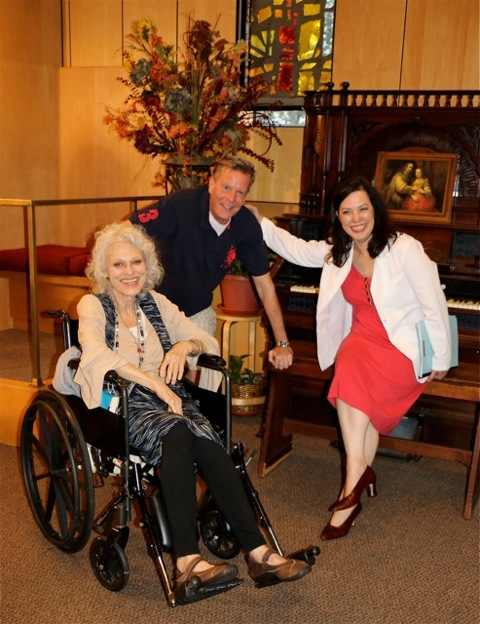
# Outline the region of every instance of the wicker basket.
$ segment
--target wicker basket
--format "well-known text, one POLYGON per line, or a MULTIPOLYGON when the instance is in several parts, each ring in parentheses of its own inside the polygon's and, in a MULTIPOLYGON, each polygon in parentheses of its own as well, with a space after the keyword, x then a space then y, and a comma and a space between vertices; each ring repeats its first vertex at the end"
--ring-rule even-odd
POLYGON ((250 415, 255 415, 260 411, 265 400, 264 389, 264 381, 262 380, 254 384, 232 384, 232 414, 245 416, 250 415))

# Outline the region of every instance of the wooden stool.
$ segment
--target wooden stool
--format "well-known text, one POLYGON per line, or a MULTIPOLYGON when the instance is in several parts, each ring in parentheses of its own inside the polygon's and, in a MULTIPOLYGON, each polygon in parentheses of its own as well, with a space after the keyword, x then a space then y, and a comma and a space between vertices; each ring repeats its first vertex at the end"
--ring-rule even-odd
POLYGON ((261 312, 255 313, 240 313, 236 312, 232 313, 226 312, 220 304, 215 307, 217 319, 221 322, 221 354, 228 366, 230 351, 231 328, 235 323, 248 323, 248 357, 247 361, 249 369, 254 370, 255 365, 256 345, 256 325, 261 319, 261 312))
MULTIPOLYGON (((235 323, 248 323, 248 354, 247 365, 253 372, 255 368, 256 344, 256 325, 261 319, 261 312, 255 313, 230 313, 224 310, 222 306, 216 305, 216 312, 217 318, 221 323, 221 353, 228 365, 230 353, 230 340, 231 336, 230 332, 232 327, 235 323)), ((255 415, 259 410, 263 410, 263 406, 265 402, 265 395, 257 396, 255 393, 250 397, 248 390, 254 387, 246 385, 244 386, 239 386, 240 396, 232 396, 232 413, 236 415, 255 415), (242 395, 242 389, 247 392, 245 396, 242 395)))

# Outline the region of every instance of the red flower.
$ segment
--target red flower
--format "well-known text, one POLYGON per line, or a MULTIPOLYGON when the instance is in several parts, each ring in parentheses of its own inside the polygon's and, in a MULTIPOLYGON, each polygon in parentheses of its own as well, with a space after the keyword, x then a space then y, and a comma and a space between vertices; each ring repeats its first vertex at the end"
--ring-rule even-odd
POLYGON ((237 256, 236 248, 232 245, 229 249, 226 256, 224 263, 224 268, 228 270, 228 269, 232 264, 235 260, 237 256))

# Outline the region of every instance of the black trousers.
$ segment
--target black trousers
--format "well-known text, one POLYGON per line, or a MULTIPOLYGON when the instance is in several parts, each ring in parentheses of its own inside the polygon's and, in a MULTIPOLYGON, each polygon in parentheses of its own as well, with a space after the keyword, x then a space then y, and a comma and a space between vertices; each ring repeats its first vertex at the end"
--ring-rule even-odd
POLYGON ((162 458, 159 473, 163 496, 165 500, 175 555, 178 557, 198 552, 196 525, 196 478, 194 470, 194 461, 205 480, 218 506, 229 523, 242 548, 249 551, 265 543, 264 539, 259 530, 256 521, 239 476, 236 471, 230 458, 222 447, 215 442, 195 436, 183 423, 178 423, 162 440, 162 458))

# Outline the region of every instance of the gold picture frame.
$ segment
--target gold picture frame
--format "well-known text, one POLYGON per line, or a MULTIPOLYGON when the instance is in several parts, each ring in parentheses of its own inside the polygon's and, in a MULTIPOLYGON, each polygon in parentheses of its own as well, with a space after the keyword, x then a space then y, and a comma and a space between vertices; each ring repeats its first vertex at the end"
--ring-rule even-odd
POLYGON ((378 153, 375 176, 375 187, 380 193, 392 218, 410 222, 439 224, 451 222, 453 193, 457 164, 457 156, 452 153, 440 153, 427 150, 420 150, 412 149, 393 152, 382 151, 378 153))

